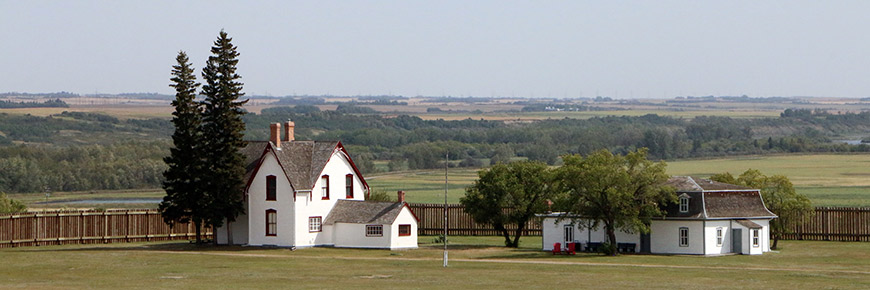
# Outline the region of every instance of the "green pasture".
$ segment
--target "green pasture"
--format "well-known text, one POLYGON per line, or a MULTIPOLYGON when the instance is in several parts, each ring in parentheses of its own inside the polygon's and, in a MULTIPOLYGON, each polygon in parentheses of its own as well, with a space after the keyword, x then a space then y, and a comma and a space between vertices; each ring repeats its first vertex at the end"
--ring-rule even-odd
MULTIPOLYGON (((870 206, 870 154, 817 154, 815 155, 791 155, 736 157, 716 159, 703 159, 672 161, 668 162, 668 173, 672 175, 688 175, 705 178, 718 172, 730 172, 736 176, 750 168, 757 169, 768 175, 781 174, 789 177, 795 185, 799 193, 806 194, 816 206, 870 206)), ((407 201, 417 203, 444 203, 444 169, 433 169, 374 174, 367 176, 367 181, 373 190, 385 190, 392 198, 397 190, 405 190, 407 201)), ((161 197, 165 194, 159 189, 140 190, 71 192, 54 193, 47 199, 41 193, 9 194, 14 199, 23 201, 32 208, 87 207, 118 208, 156 208, 156 204, 105 204, 93 205, 37 204, 43 201, 125 198, 148 198, 161 197)), ((448 172, 448 203, 457 203, 464 194, 464 189, 476 180, 478 168, 450 168, 448 172)))
POLYGON ((432 237, 420 237, 420 249, 402 251, 317 248, 299 250, 217 246, 197 246, 182 242, 52 246, 0 249, 0 288, 43 289, 113 288, 236 289, 263 288, 322 289, 326 288, 453 289, 526 289, 530 288, 613 289, 649 289, 654 288, 703 289, 863 289, 870 287, 870 243, 781 241, 782 250, 758 256, 723 256, 719 257, 634 255, 612 257, 581 253, 575 256, 555 256, 540 250, 540 237, 525 237, 519 249, 500 248, 501 237, 450 237, 449 267, 442 267, 442 245, 429 243, 432 237))
POLYGON ((870 206, 870 154, 814 154, 808 155, 748 156, 717 159, 689 160, 668 162, 668 172, 672 175, 687 175, 703 177, 707 177, 715 173, 728 172, 736 176, 748 169, 757 169, 767 175, 779 174, 789 177, 799 193, 806 194, 816 206, 870 206))

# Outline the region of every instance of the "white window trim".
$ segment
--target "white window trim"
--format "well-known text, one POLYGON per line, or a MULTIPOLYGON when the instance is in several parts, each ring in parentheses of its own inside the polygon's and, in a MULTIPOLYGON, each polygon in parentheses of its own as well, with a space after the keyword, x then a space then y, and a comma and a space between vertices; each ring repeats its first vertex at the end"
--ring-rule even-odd
POLYGON ((313 217, 309 217, 309 232, 321 232, 322 230, 322 217, 320 216, 311 216, 313 217))
POLYGON ((688 227, 680 227, 678 231, 679 235, 679 246, 682 247, 688 247, 689 245, 689 231, 688 227), (682 242, 685 240, 685 243, 682 242), (682 234, 685 233, 685 235, 682 234))
POLYGON ((716 238, 717 246, 720 247, 723 245, 724 235, 724 229, 721 227, 717 227, 716 230, 716 238))
POLYGON ((383 235, 383 225, 366 225, 366 237, 382 237, 383 235))
POLYGON ((687 213, 689 210, 689 198, 684 196, 679 199, 680 204, 679 205, 679 209, 680 213, 687 213))
POLYGON ((752 229, 752 241, 753 247, 760 247, 760 229, 752 229))
POLYGON ((570 225, 565 225, 563 229, 563 238, 564 242, 568 243, 574 241, 574 226, 570 225))

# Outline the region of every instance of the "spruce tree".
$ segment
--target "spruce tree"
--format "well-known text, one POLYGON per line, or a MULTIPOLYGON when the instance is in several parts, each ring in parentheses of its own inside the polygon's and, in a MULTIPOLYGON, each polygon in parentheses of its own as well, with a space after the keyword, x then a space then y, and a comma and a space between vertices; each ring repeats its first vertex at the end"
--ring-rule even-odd
POLYGON ((203 198, 203 184, 199 174, 202 168, 201 151, 202 136, 200 132, 201 120, 201 106, 195 100, 198 85, 193 69, 185 52, 180 51, 176 58, 177 64, 173 66, 172 72, 171 85, 176 91, 176 97, 172 104, 175 109, 172 120, 175 130, 172 136, 173 146, 170 150, 170 156, 164 158, 164 162, 168 165, 168 169, 163 173, 165 178, 163 185, 166 194, 159 206, 162 215, 165 222, 172 225, 177 222, 187 222, 192 221, 196 227, 196 240, 197 244, 201 243, 201 226, 203 222, 202 202, 203 198))
POLYGON ((222 30, 210 51, 214 54, 209 57, 202 73, 205 83, 202 88, 202 93, 205 97, 203 103, 203 119, 202 132, 205 140, 202 152, 205 156, 204 176, 206 193, 205 199, 206 223, 216 228, 222 226, 224 222, 233 222, 238 215, 245 213, 242 201, 244 188, 245 160, 240 151, 247 143, 242 139, 245 126, 242 117, 245 113, 242 107, 247 101, 237 101, 243 96, 241 78, 236 72, 239 54, 227 34, 222 30))

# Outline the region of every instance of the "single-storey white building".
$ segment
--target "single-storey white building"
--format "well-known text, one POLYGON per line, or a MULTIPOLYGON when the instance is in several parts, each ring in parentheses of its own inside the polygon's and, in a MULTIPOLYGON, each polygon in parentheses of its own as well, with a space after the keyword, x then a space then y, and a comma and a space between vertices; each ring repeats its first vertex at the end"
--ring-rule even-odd
POLYGON ((271 141, 249 141, 247 146, 241 150, 246 157, 247 168, 245 177, 248 182, 244 192, 244 214, 214 230, 215 241, 220 244, 259 246, 300 247, 324 246, 370 248, 404 249, 417 247, 417 218, 404 200, 404 192, 399 192, 398 202, 374 202, 365 200, 369 187, 341 143, 334 141, 296 141, 294 137, 294 123, 289 121, 285 123, 284 140, 279 139, 280 123, 271 124, 271 141))
MULTIPOLYGON (((770 240, 769 221, 777 216, 766 208, 759 190, 740 186, 684 176, 669 178, 668 184, 675 187, 680 202, 665 207, 666 215, 652 220, 649 235, 631 234, 619 231, 616 236, 619 248, 630 251, 660 254, 682 254, 715 255, 734 253, 755 255, 770 251, 770 240)), ((569 213, 551 213, 538 216, 543 216, 543 249, 549 251, 553 249, 554 243, 561 243, 563 248, 566 243, 578 243, 582 246, 578 250, 586 250, 590 245, 594 248, 607 240, 605 231, 601 228, 589 229, 590 221, 569 213)))

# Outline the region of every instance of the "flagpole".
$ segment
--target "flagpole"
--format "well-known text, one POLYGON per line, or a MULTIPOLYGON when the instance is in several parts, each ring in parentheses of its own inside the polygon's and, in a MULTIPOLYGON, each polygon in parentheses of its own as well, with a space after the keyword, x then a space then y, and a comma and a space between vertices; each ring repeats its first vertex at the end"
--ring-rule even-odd
POLYGON ((444 245, 443 262, 443 267, 448 267, 448 247, 447 243, 448 225, 448 206, 447 202, 448 182, 448 174, 449 152, 445 156, 445 176, 444 199, 444 226, 443 241, 444 245))

